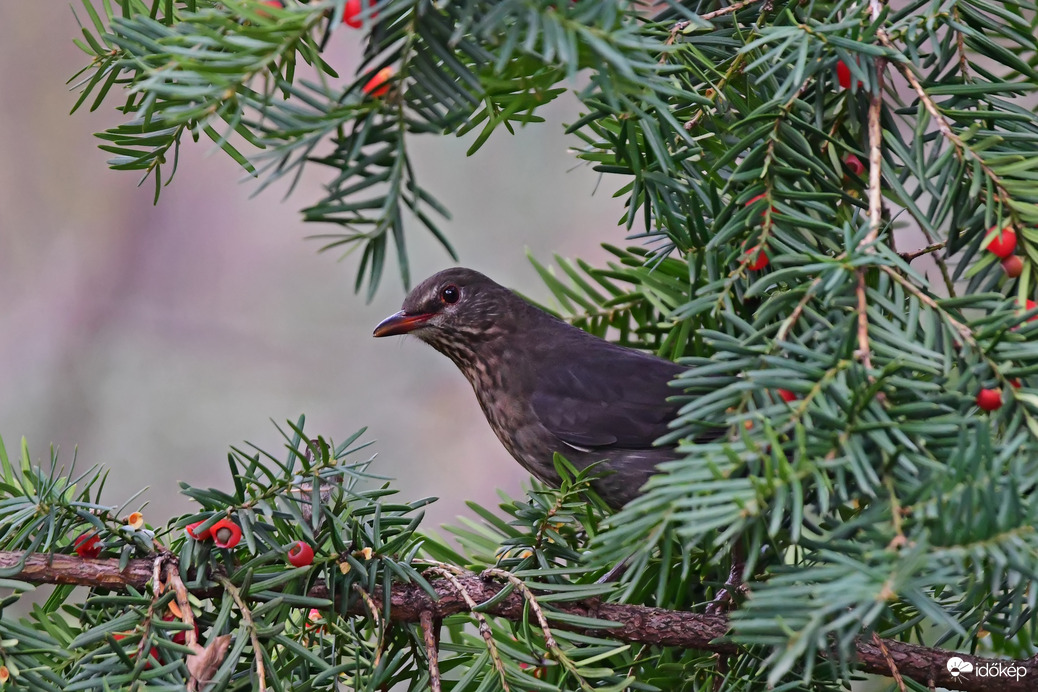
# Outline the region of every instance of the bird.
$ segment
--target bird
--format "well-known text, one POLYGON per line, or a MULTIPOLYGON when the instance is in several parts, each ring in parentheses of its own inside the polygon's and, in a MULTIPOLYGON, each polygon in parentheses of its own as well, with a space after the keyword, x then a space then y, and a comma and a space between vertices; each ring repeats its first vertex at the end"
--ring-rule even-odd
POLYGON ((619 509, 635 498, 660 463, 682 457, 673 445, 657 446, 654 442, 669 432, 669 423, 677 417, 680 404, 672 398, 681 392, 670 385, 685 367, 648 353, 618 345, 588 333, 544 311, 475 270, 458 267, 442 270, 417 285, 405 298, 401 310, 379 322, 372 336, 413 335, 450 359, 471 384, 484 415, 503 446, 531 475, 555 487, 560 482, 553 460, 558 452, 580 470, 598 461, 604 474, 591 483, 595 491, 612 509, 619 509))

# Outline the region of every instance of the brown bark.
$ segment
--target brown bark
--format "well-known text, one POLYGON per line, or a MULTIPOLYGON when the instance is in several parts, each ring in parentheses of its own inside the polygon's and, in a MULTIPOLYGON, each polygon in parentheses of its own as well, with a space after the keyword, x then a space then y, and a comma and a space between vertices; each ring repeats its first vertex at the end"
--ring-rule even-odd
MULTIPOLYGON (((859 672, 892 676, 891 661, 901 675, 925 685, 969 692, 1022 692, 1034 690, 1038 676, 1038 657, 1020 661, 986 658, 891 640, 871 640, 862 637, 856 644, 859 672), (1018 669, 1019 676, 981 677, 976 671, 983 666, 1012 666, 1018 669), (952 655, 974 665, 974 672, 953 676, 945 667, 952 655)), ((553 602, 545 614, 551 619, 551 610, 614 622, 616 627, 596 630, 554 622, 552 628, 609 637, 618 641, 727 653, 737 652, 740 646, 724 638, 729 629, 726 616, 676 611, 636 605, 591 601, 553 602)), ((132 586, 143 590, 153 575, 153 561, 144 559, 131 560, 122 571, 117 559, 81 559, 75 556, 34 554, 26 557, 23 570, 8 577, 34 583, 73 584, 119 590, 132 586)), ((437 595, 435 601, 416 585, 396 585, 392 591, 390 617, 394 622, 419 623, 423 613, 438 619, 471 610, 465 598, 448 579, 437 579, 430 582, 437 595)), ((481 604, 496 596, 505 585, 474 574, 456 576, 456 581, 472 600, 481 604)), ((512 620, 522 619, 524 611, 523 596, 516 590, 482 612, 512 620)), ((13 568, 23 557, 22 553, 0 551, 0 568, 13 568)), ((349 610, 352 615, 367 616, 364 602, 358 602, 349 610)), ((369 596, 381 607, 383 594, 378 589, 369 596)), ((327 590, 317 586, 310 594, 326 598, 327 590)))

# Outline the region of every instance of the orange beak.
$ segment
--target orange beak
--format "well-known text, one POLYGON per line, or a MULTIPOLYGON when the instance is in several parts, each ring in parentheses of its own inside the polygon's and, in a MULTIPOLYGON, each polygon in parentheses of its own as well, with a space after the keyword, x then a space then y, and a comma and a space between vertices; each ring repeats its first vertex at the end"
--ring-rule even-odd
POLYGON ((409 333, 418 328, 434 315, 429 313, 408 314, 404 311, 400 311, 386 318, 377 325, 373 332, 373 336, 378 337, 382 337, 409 333))

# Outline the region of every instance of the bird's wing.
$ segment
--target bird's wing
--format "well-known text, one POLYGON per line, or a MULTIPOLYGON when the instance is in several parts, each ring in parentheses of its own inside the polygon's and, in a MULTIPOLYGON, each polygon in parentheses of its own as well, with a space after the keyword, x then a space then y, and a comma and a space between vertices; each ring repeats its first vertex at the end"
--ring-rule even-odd
POLYGON ((679 365, 626 349, 609 349, 599 353, 584 353, 582 357, 558 359, 557 364, 542 368, 531 398, 532 407, 541 424, 565 443, 578 448, 614 446, 631 449, 651 448, 654 441, 668 432, 668 423, 677 416, 678 405, 666 400, 680 392, 667 384, 683 369, 679 365))

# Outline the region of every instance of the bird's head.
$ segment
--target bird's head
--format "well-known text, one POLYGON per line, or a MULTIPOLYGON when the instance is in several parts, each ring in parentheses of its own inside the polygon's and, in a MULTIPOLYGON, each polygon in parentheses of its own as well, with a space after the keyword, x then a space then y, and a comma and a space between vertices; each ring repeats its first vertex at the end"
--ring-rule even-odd
POLYGON ((515 311, 525 309, 527 304, 510 291, 480 273, 464 268, 451 268, 433 275, 414 288, 403 301, 402 310, 388 317, 378 324, 373 333, 375 337, 380 337, 410 333, 446 353, 459 348, 471 347, 502 334, 515 311))

